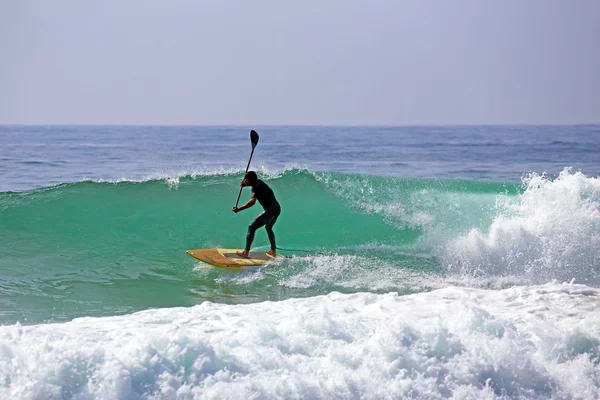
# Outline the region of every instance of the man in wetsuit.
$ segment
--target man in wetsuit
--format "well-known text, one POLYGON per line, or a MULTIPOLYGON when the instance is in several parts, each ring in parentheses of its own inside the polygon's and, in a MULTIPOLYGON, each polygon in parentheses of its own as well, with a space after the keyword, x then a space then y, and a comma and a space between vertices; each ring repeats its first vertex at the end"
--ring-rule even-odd
POLYGON ((247 258, 257 229, 264 226, 267 232, 271 248, 272 249, 266 253, 272 256, 276 256, 276 245, 275 236, 272 229, 281 211, 280 206, 275 197, 273 192, 269 186, 261 180, 258 179, 255 171, 248 171, 245 175, 241 183, 241 187, 248 186, 252 186, 252 197, 247 203, 240 207, 233 207, 232 210, 235 213, 244 210, 253 206, 257 200, 265 210, 249 225, 247 235, 245 248, 243 252, 238 251, 237 253, 239 256, 247 258))

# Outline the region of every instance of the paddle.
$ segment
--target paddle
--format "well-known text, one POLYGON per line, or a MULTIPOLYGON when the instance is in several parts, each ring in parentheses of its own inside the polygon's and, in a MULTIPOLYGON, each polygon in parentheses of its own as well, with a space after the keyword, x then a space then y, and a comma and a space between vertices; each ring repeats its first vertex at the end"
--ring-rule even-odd
MULTIPOLYGON (((254 150, 259 140, 259 136, 257 132, 251 129, 250 136, 252 147, 252 149, 249 160, 247 165, 246 172, 247 174, 250 164, 254 150)), ((235 207, 239 206, 238 205, 242 190, 242 188, 240 185, 240 190, 238 196, 235 207)))

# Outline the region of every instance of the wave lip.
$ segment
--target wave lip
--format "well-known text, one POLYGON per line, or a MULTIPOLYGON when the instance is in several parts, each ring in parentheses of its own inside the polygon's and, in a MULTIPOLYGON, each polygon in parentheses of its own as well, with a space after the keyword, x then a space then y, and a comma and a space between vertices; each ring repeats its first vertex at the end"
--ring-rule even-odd
POLYGON ((336 293, 311 298, 233 306, 207 303, 190 308, 155 309, 119 317, 77 319, 67 323, 26 326, 17 325, 0 327, 0 371, 5 378, 0 390, 1 398, 89 398, 94 399, 139 398, 396 398, 410 397, 425 398, 591 398, 598 392, 597 365, 600 360, 600 336, 595 328, 599 323, 600 290, 580 285, 550 285, 496 291, 450 288, 412 295, 358 293, 347 295, 336 293))

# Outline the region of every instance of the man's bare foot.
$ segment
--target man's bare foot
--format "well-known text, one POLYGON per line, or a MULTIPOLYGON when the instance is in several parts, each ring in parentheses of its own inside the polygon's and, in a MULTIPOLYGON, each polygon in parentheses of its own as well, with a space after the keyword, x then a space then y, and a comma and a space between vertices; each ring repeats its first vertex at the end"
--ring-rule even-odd
POLYGON ((266 252, 266 254, 272 257, 276 257, 276 251, 274 250, 270 250, 266 252))
POLYGON ((249 252, 244 250, 245 251, 237 251, 236 254, 241 257, 245 258, 249 258, 249 252))

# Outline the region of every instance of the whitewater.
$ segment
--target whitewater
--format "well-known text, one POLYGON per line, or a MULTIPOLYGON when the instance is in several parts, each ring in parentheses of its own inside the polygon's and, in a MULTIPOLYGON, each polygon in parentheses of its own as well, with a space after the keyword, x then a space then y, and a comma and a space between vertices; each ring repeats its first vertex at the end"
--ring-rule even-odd
POLYGON ((6 381, 0 391, 4 398, 266 398, 498 398, 593 398, 597 395, 600 291, 585 286, 548 284, 543 286, 493 291, 447 288, 417 295, 359 293, 346 295, 335 292, 310 298, 232 306, 207 302, 193 307, 143 311, 123 317, 79 318, 64 324, 1 327, 2 371, 6 381))
MULTIPOLYGON (((0 271, 0 398, 37 399, 236 399, 260 398, 593 399, 600 395, 600 288, 600 166, 597 161, 600 126, 399 128, 261 127, 254 168, 275 191, 283 210, 274 230, 285 257, 256 272, 222 272, 185 255, 186 248, 242 247, 246 227, 260 210, 254 208, 239 214, 231 213, 243 167, 214 154, 250 152, 246 129, 233 127, 18 127, 0 126, 0 271), (182 147, 193 137, 210 142, 209 146, 182 147)), ((265 232, 257 232, 255 249, 269 248, 265 232)))

